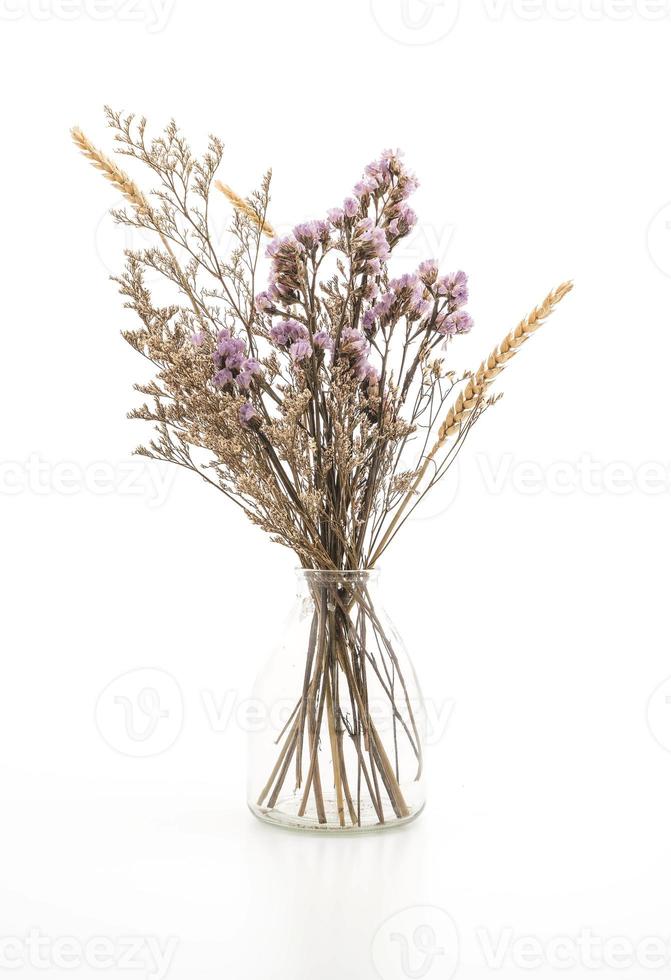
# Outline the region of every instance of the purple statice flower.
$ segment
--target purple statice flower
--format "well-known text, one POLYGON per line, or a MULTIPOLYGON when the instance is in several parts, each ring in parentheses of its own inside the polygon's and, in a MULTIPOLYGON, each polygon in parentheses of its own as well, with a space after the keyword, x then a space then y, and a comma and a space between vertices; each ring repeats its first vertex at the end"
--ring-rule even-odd
POLYGON ((358 182, 353 189, 353 194, 357 199, 361 200, 371 195, 377 190, 379 185, 377 180, 370 176, 358 182))
POLYGON ((254 419, 258 418, 258 414, 251 402, 245 401, 240 408, 239 413, 239 419, 242 426, 248 428, 251 421, 254 419))
POLYGON ((388 316, 396 298, 396 294, 393 288, 383 293, 375 304, 370 310, 374 321, 388 316))
POLYGON ((306 248, 310 250, 315 248, 320 244, 325 245, 329 240, 330 229, 327 221, 314 220, 297 225, 293 230, 293 234, 296 240, 306 248))
POLYGON ((234 337, 229 329, 226 328, 219 332, 217 346, 212 355, 215 369, 212 382, 218 387, 224 387, 231 386, 235 381, 240 389, 246 390, 250 387, 253 376, 261 372, 261 364, 254 358, 245 356, 245 342, 239 338, 234 337))
POLYGON ((343 204, 343 208, 345 215, 349 218, 353 218, 358 214, 359 210, 359 202, 355 198, 349 197, 345 199, 343 204))
POLYGON ((370 301, 375 300, 379 292, 379 287, 378 283, 373 280, 369 280, 366 284, 363 291, 364 298, 370 301))
POLYGON ((191 344, 196 348, 201 347, 205 339, 206 334, 203 330, 199 330, 191 335, 189 339, 191 344))
POLYGON ((230 330, 226 328, 219 332, 217 346, 214 354, 223 359, 236 355, 240 355, 244 352, 245 346, 244 341, 239 338, 233 337, 230 330))
POLYGON ((414 211, 406 204, 403 202, 391 210, 392 216, 386 227, 389 235, 393 238, 399 238, 405 236, 413 228, 417 221, 417 217, 414 211))
POLYGON ((312 347, 307 339, 302 339, 294 342, 289 348, 289 352, 295 362, 299 362, 311 356, 312 352, 312 347))
POLYGON ((365 219, 356 226, 354 238, 354 246, 357 253, 366 263, 372 259, 386 260, 390 254, 390 247, 384 230, 380 227, 371 227, 372 219, 365 219))
POLYGON ((243 352, 235 352, 225 357, 224 366, 233 371, 240 371, 245 360, 243 352))
POLYGON ((380 373, 376 367, 366 358, 362 357, 355 362, 354 369, 355 373, 358 379, 367 384, 377 384, 380 379, 380 373))
POLYGON ((270 285, 267 292, 272 302, 277 304, 286 303, 293 303, 297 300, 296 291, 283 282, 277 282, 270 285))
POLYGON ((388 177, 390 171, 389 164, 389 159, 395 155, 393 150, 383 151, 380 159, 369 164, 365 168, 366 175, 373 177, 378 180, 385 179, 388 177))
POLYGON ((357 329, 347 327, 342 330, 340 340, 340 350, 343 354, 356 359, 367 356, 369 349, 369 345, 365 336, 357 329))
POLYGON ((363 331, 370 335, 374 331, 374 327, 376 322, 376 307, 372 307, 364 312, 362 319, 363 331))
POLYGON ((332 350, 334 345, 331 337, 326 330, 322 330, 315 334, 313 338, 313 343, 315 348, 326 351, 327 350, 332 350))
POLYGON ((365 168, 365 181, 370 183, 378 194, 382 194, 389 190, 392 178, 392 171, 391 160, 395 157, 391 150, 389 156, 382 154, 381 158, 368 164, 365 168))
POLYGON ((413 301, 408 311, 408 315, 411 320, 418 320, 427 315, 433 308, 433 303, 429 300, 422 298, 417 300, 413 298, 413 301))
POLYGON ((274 343, 281 347, 284 347, 299 340, 307 339, 309 336, 309 332, 305 326, 294 319, 288 319, 282 320, 271 327, 270 336, 274 343))
POLYGON ((468 283, 466 274, 463 272, 458 272, 455 278, 455 282, 450 293, 456 304, 459 308, 467 303, 469 296, 468 283))
POLYGON ((253 376, 261 373, 261 364, 254 358, 247 358, 242 361, 239 371, 235 381, 242 390, 248 390, 251 384, 253 376))
POLYGON ((341 208, 333 208, 328 211, 328 218, 331 223, 334 227, 338 228, 342 227, 343 222, 345 217, 345 211, 341 208))
POLYGON ((390 280, 389 285, 390 290, 397 293, 404 289, 411 290, 415 290, 421 283, 418 276, 412 273, 406 273, 395 279, 390 280))
POLYGON ((401 179, 399 182, 399 186, 403 199, 405 199, 415 192, 419 186, 419 182, 414 174, 404 171, 401 179))
POLYGON ((267 291, 265 291, 258 294, 255 299, 255 307, 258 312, 269 312, 274 308, 273 303, 267 291))
POLYGON ((297 300, 301 284, 306 257, 306 249, 303 243, 298 241, 293 235, 274 238, 267 247, 266 254, 272 259, 270 278, 270 283, 267 293, 268 298, 272 303, 291 304, 297 300))
POLYGON ((438 273, 438 263, 434 260, 426 260, 421 262, 418 269, 418 275, 427 286, 433 284, 436 280, 438 273))
POLYGON ((391 160, 395 159, 399 159, 403 157, 404 153, 402 149, 398 148, 395 150, 388 148, 382 151, 381 158, 383 160, 388 164, 391 160))
POLYGON ((379 258, 375 258, 368 261, 366 265, 366 272, 370 275, 375 276, 381 274, 381 263, 379 258))
POLYGON ((473 320, 470 314, 463 310, 458 310, 447 315, 443 314, 437 319, 437 332, 448 337, 469 332, 473 326, 473 320))
POLYGON ((462 271, 458 271, 438 278, 436 282, 436 290, 438 295, 448 297, 451 312, 458 309, 468 301, 468 280, 466 274, 462 271))
POLYGON ((266 254, 269 258, 274 259, 283 257, 297 251, 297 245, 299 244, 292 235, 287 235, 283 236, 278 236, 270 241, 266 248, 266 254))

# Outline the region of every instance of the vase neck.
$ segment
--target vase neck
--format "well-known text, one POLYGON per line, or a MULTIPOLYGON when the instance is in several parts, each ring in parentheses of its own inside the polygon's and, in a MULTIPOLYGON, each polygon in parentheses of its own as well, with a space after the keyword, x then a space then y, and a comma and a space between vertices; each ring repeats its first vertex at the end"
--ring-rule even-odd
POLYGON ((353 588, 369 588, 378 581, 379 569, 346 569, 342 570, 320 569, 297 569, 297 578, 303 583, 307 583, 311 589, 319 588, 326 589, 353 588))

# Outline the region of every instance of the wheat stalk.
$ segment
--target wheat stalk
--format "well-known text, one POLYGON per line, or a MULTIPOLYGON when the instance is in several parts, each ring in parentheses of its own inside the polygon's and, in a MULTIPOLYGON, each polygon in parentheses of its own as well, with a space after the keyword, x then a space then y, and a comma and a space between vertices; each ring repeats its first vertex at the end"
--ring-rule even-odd
POLYGON ((467 419, 483 402, 487 389, 521 347, 539 328, 550 315, 558 304, 573 288, 572 282, 565 282, 546 296, 544 301, 517 325, 492 352, 475 373, 469 377, 466 386, 450 409, 438 430, 436 441, 429 452, 369 563, 371 568, 383 552, 408 505, 419 487, 430 463, 449 438, 459 432, 467 419))
POLYGON ((140 210, 144 212, 150 212, 150 206, 141 191, 130 177, 119 167, 92 144, 80 128, 74 126, 71 130, 72 139, 80 150, 93 165, 97 169, 113 184, 117 187, 128 200, 140 210))
POLYGON ((241 197, 227 185, 218 180, 214 180, 214 185, 229 201, 235 209, 241 212, 251 219, 261 230, 264 234, 271 238, 275 237, 276 233, 270 224, 262 219, 246 200, 241 197))

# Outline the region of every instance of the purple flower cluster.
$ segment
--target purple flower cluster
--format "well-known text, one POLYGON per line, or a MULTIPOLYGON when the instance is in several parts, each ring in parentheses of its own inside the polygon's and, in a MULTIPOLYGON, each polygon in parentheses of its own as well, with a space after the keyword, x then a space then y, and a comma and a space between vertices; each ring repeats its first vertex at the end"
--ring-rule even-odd
POLYGON ((438 278, 438 264, 431 259, 421 263, 416 274, 407 274, 389 281, 387 287, 374 304, 363 313, 363 329, 372 338, 378 327, 396 323, 402 316, 411 322, 422 321, 421 326, 427 326, 431 323, 438 333, 448 336, 469 331, 473 325, 472 317, 462 309, 468 299, 467 275, 461 271, 438 278))
POLYGON ((466 275, 462 270, 455 273, 441 277, 436 280, 436 293, 440 296, 446 296, 454 303, 455 307, 461 307, 467 302, 469 297, 468 288, 468 280, 466 275))
POLYGON ((381 263, 386 261, 390 257, 391 251, 387 237, 383 228, 376 225, 371 217, 365 217, 358 221, 353 230, 352 245, 358 272, 374 273, 381 268, 381 263))
POLYGON ((437 297, 445 298, 447 302, 445 307, 437 317, 436 325, 438 332, 446 336, 469 332, 473 325, 472 317, 462 308, 468 301, 469 295, 467 275, 462 271, 436 278, 435 283, 435 292, 437 297))
POLYGON ((294 318, 294 308, 307 302, 308 283, 327 252, 334 248, 351 256, 353 274, 359 278, 356 288, 360 290, 357 305, 362 311, 361 330, 346 325, 341 331, 339 349, 333 356, 346 358, 357 375, 365 385, 379 380, 379 373, 369 360, 370 342, 380 327, 392 326, 402 319, 447 337, 470 330, 473 320, 463 308, 468 299, 467 279, 463 272, 440 276, 437 263, 432 260, 423 261, 416 272, 386 282, 386 266, 395 244, 416 225, 417 217, 406 201, 418 186, 417 178, 405 168, 400 151, 385 150, 379 158, 366 166, 363 176, 340 207, 329 209, 326 220, 313 220, 296 225, 290 235, 275 238, 266 249, 272 263, 268 289, 258 294, 255 301, 257 311, 269 317, 279 317, 270 328, 271 341, 290 355, 294 363, 302 363, 315 356, 322 358, 325 351, 333 351, 333 341, 328 331, 323 329, 312 335, 305 323, 294 318))
POLYGON ((439 319, 438 332, 448 337, 457 334, 461 334, 469 332, 473 326, 473 320, 470 314, 464 310, 458 310, 454 312, 446 315, 439 319))
POLYGON ((245 345, 243 340, 233 337, 230 330, 226 329, 219 332, 216 348, 212 355, 215 367, 213 382, 218 387, 232 386, 235 382, 239 389, 246 391, 250 388, 253 376, 261 372, 261 365, 255 358, 245 357, 245 345))
POLYGON ((306 326, 292 318, 280 321, 272 326, 270 332, 271 339, 277 346, 288 349, 294 361, 301 361, 312 355, 312 347, 309 341, 309 332, 306 326))
POLYGON ((353 328, 344 328, 341 333, 339 349, 339 353, 348 359, 351 366, 357 378, 366 384, 376 384, 380 379, 379 371, 368 359, 370 351, 370 344, 362 332, 353 328))
MULTIPOLYGON (((417 219, 405 201, 417 187, 417 180, 403 165, 400 152, 388 150, 365 168, 363 179, 355 185, 352 195, 346 198, 341 207, 329 209, 326 220, 309 221, 296 225, 290 235, 277 237, 268 245, 266 253, 272 261, 269 287, 256 296, 256 308, 260 313, 279 314, 300 300, 300 294, 306 279, 306 262, 315 257, 319 248, 327 251, 339 242, 341 231, 346 229, 351 241, 358 273, 374 277, 380 274, 382 265, 390 256, 391 247, 413 227, 417 219), (367 214, 372 200, 376 203, 376 220, 367 214)), ((367 285, 369 301, 373 299, 376 285, 367 285)))
POLYGON ((258 413, 250 401, 245 401, 240 408, 239 413, 239 419, 242 426, 249 429, 251 423, 258 418, 258 413))
POLYGON ((316 333, 310 343, 310 335, 306 326, 293 318, 288 318, 275 323, 270 330, 270 337, 277 346, 287 349, 295 362, 299 362, 311 356, 313 352, 313 348, 320 352, 333 349, 333 342, 327 331, 323 330, 316 333))
POLYGON ((400 317, 405 317, 411 321, 416 321, 429 314, 433 307, 432 298, 420 276, 416 274, 406 274, 390 281, 385 291, 373 306, 366 310, 363 316, 363 323, 365 331, 371 336, 375 333, 378 325, 385 325, 396 322, 400 317))
MULTIPOLYGON (((271 259, 271 276, 268 290, 256 297, 256 305, 259 310, 270 312, 282 305, 291 305, 299 300, 299 291, 303 282, 307 250, 306 245, 293 235, 273 239, 267 247, 266 253, 271 259)), ((306 232, 310 226, 323 225, 328 228, 325 222, 311 222, 297 227, 305 230, 304 238, 308 241, 308 234, 318 236, 316 228, 311 232, 306 232)), ((316 243, 309 246, 311 248, 316 247, 316 243)))
POLYGON ((295 226, 293 230, 293 236, 306 250, 310 251, 314 250, 320 245, 325 245, 329 244, 331 229, 328 221, 318 220, 313 220, 295 226))

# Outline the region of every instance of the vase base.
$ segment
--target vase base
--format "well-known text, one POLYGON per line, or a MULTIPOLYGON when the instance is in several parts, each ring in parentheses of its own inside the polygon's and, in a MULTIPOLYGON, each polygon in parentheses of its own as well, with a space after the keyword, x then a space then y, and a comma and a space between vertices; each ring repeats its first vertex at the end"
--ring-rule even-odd
POLYGON ((298 816, 282 809, 280 800, 276 808, 268 808, 248 803, 251 813, 262 822, 285 830, 312 833, 323 835, 354 835, 387 831, 402 828, 415 821, 423 811, 425 804, 423 803, 404 817, 398 818, 393 814, 382 822, 378 820, 376 812, 371 804, 361 806, 361 823, 354 823, 348 818, 342 827, 329 813, 326 822, 320 823, 315 815, 298 816))

